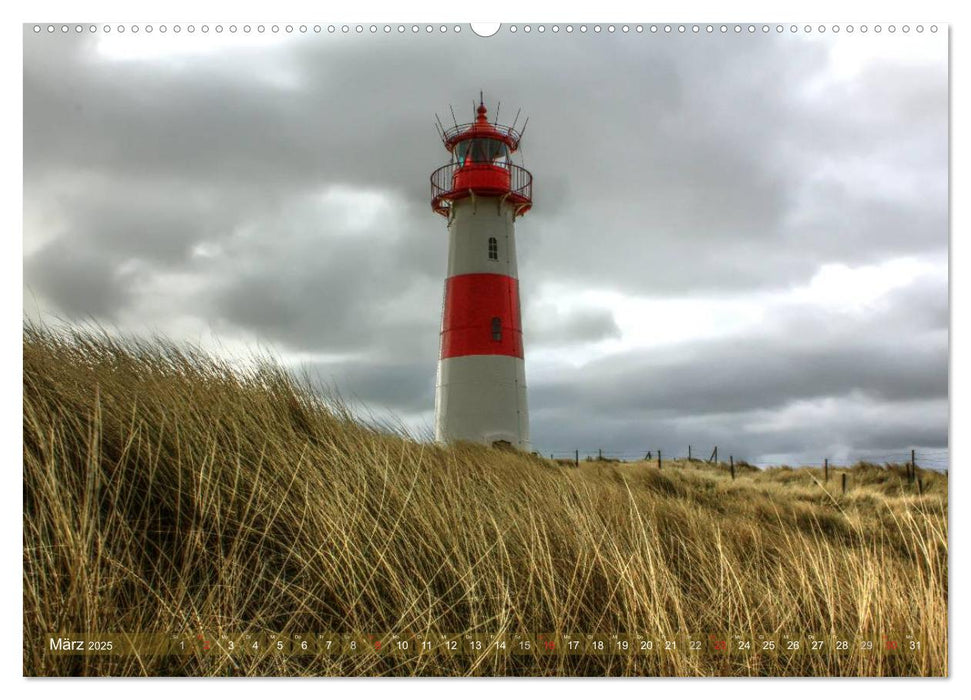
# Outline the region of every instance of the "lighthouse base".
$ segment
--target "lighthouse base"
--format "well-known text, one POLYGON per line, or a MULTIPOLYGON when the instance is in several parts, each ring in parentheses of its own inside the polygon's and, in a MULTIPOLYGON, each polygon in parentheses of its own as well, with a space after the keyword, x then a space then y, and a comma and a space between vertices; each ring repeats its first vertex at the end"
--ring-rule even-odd
POLYGON ((503 355, 470 355, 443 359, 439 361, 436 395, 436 439, 441 442, 464 440, 490 445, 506 443, 521 450, 530 451, 530 445, 524 362, 522 358, 503 355))

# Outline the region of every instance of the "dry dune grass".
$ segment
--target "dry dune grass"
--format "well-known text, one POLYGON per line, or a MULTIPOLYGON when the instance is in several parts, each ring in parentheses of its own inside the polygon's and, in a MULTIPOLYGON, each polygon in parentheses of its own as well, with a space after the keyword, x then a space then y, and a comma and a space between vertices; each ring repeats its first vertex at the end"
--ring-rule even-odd
POLYGON ((441 448, 357 424, 343 408, 325 403, 271 362, 240 371, 190 348, 29 326, 24 329, 24 674, 33 675, 940 675, 947 674, 947 482, 941 475, 921 471, 925 492, 919 497, 896 466, 851 468, 850 490, 842 495, 836 469, 823 489, 820 469, 742 470, 734 482, 725 469, 682 463, 586 464, 575 470, 535 457, 467 445, 441 448), (395 658, 375 653, 351 657, 207 654, 103 658, 51 655, 43 647, 50 632, 133 631, 174 633, 315 632, 345 632, 691 632, 864 634, 907 630, 926 640, 920 653, 894 656, 862 652, 764 656, 655 655, 446 656, 432 653, 395 658))

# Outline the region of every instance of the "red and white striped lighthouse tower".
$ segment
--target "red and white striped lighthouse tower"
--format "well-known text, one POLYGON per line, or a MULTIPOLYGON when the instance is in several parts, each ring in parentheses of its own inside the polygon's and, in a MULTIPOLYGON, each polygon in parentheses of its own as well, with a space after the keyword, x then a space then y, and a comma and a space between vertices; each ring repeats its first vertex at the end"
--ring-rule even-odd
POLYGON ((436 438, 440 441, 466 440, 492 445, 507 444, 528 452, 530 444, 515 237, 515 220, 532 206, 532 176, 527 170, 511 162, 511 155, 518 150, 521 134, 513 127, 490 123, 481 96, 475 122, 441 130, 442 141, 452 157, 450 163, 437 169, 431 176, 432 209, 448 219, 449 243, 448 269, 445 284, 436 396, 436 438))

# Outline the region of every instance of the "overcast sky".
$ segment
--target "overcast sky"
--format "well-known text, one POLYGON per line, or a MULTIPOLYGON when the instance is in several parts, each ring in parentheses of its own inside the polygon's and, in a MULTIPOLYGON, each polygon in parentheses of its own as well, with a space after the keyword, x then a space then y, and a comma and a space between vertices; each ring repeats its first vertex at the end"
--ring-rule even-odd
POLYGON ((902 457, 913 448, 941 467, 948 439, 948 78, 946 33, 811 33, 691 33, 507 33, 483 39, 468 32, 342 35, 272 36, 188 33, 36 34, 24 27, 24 312, 35 317, 88 320, 136 334, 160 333, 233 355, 264 347, 382 417, 392 413, 420 433, 433 424, 435 370, 447 247, 445 221, 429 210, 428 176, 448 158, 434 130, 434 114, 469 122, 480 88, 493 115, 508 123, 520 107, 530 119, 523 143, 523 163, 534 175, 534 209, 517 223, 532 440, 539 452, 603 452, 630 456, 660 447, 670 456, 712 451, 763 463, 902 457))

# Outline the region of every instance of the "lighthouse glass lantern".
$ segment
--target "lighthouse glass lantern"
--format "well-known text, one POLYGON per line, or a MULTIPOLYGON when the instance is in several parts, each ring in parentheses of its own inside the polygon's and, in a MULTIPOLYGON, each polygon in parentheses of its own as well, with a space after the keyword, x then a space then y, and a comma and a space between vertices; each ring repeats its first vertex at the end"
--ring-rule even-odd
POLYGON ((488 110, 480 98, 474 122, 442 130, 442 140, 451 160, 431 175, 431 208, 448 220, 449 256, 445 283, 436 392, 436 439, 445 442, 463 440, 496 446, 510 446, 530 451, 529 427, 514 223, 532 207, 532 174, 512 161, 523 135, 514 128, 488 121, 488 110))

